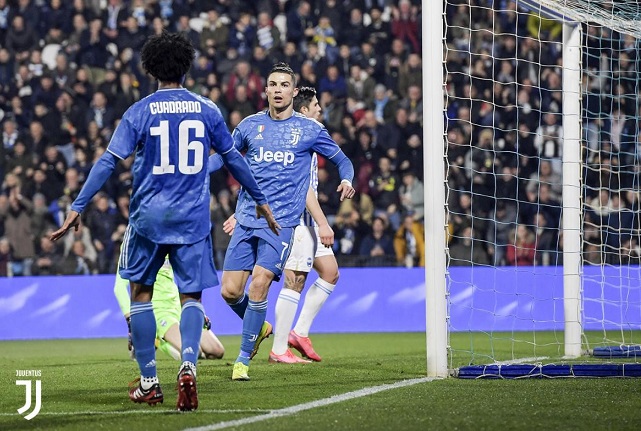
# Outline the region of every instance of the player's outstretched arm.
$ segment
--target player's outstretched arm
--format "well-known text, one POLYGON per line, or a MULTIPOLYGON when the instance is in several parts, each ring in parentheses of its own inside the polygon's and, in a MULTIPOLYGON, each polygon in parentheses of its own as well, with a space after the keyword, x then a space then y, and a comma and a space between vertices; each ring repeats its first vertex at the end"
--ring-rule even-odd
POLYGON ((118 158, 114 154, 106 150, 91 170, 87 179, 78 196, 72 204, 69 212, 61 228, 51 234, 49 238, 53 241, 60 239, 69 230, 73 228, 77 231, 80 221, 80 215, 94 195, 96 194, 111 175, 115 169, 118 158))
POLYGON ((326 217, 321 208, 313 189, 309 186, 306 198, 306 208, 319 226, 319 234, 322 244, 326 247, 331 247, 334 242, 334 233, 328 222, 326 217))

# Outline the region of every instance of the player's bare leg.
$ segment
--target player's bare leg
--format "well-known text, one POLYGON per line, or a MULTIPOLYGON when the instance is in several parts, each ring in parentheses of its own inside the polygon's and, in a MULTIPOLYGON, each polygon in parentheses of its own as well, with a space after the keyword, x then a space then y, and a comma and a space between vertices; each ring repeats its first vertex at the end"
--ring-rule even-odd
POLYGON ((250 271, 223 271, 221 287, 221 295, 225 301, 240 318, 243 319, 249 299, 245 292, 245 287, 250 274, 250 271))
MULTIPOLYGON (((221 359, 224 354, 224 346, 212 331, 203 329, 200 341, 200 352, 199 357, 203 359, 221 359)), ((180 360, 181 358, 179 351, 181 347, 181 340, 179 327, 177 324, 173 324, 166 332, 163 338, 169 345, 172 350, 169 354, 175 359, 180 360), (175 351, 177 355, 173 355, 175 351)))
POLYGON ((338 280, 339 276, 338 265, 336 259, 333 255, 328 255, 319 257, 314 260, 314 269, 318 272, 319 277, 309 289, 305 296, 303 306, 296 325, 289 335, 289 345, 299 351, 303 356, 316 361, 321 361, 321 357, 314 351, 309 335, 309 331, 314 320, 320 310, 333 290, 338 280))
POLYGON ((201 351, 202 355, 207 359, 220 359, 224 356, 225 350, 223 345, 214 333, 210 330, 203 330, 200 343, 201 351))

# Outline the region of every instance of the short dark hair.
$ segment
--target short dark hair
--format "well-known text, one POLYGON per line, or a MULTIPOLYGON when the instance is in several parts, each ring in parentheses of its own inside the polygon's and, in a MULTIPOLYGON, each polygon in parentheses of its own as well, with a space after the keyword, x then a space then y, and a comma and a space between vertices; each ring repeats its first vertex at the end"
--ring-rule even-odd
POLYGON ((294 97, 293 104, 295 111, 300 112, 301 107, 309 107, 310 104, 313 98, 316 97, 316 90, 312 87, 301 87, 298 92, 298 94, 294 97))
POLYGON ((183 33, 171 33, 164 31, 159 35, 151 36, 144 45, 141 52, 141 58, 143 67, 145 71, 161 82, 181 83, 184 77, 188 72, 195 57, 195 50, 190 41, 183 33))
POLYGON ((292 68, 287 63, 283 62, 279 62, 275 64, 274 64, 272 68, 269 73, 269 75, 273 74, 274 73, 283 73, 288 74, 292 77, 292 81, 295 87, 296 83, 296 76, 292 68))

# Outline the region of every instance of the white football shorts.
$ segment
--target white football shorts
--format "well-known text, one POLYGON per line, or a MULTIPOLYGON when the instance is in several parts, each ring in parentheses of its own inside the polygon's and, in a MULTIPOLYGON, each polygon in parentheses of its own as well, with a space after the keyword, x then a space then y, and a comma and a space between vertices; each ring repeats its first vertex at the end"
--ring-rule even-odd
POLYGON ((303 272, 310 272, 313 266, 314 259, 320 257, 326 256, 334 254, 332 248, 325 247, 321 243, 317 227, 299 225, 295 228, 292 248, 288 259, 285 265, 285 269, 303 272))

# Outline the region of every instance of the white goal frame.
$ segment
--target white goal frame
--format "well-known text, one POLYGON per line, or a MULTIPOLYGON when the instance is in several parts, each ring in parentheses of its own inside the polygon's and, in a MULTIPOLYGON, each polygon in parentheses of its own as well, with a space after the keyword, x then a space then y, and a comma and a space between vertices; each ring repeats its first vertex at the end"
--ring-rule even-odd
MULTIPOLYGON (((425 211, 426 263, 425 267, 426 311, 427 376, 448 377, 448 351, 449 345, 447 271, 446 254, 446 177, 445 164, 447 160, 445 151, 444 104, 444 25, 445 21, 444 4, 442 0, 422 0, 423 78, 424 124, 423 132, 424 148, 425 211)), ((565 341, 564 353, 566 358, 576 358, 582 355, 582 269, 581 250, 582 238, 581 165, 581 28, 573 19, 563 16, 563 115, 564 147, 562 159, 563 169, 563 218, 562 229, 564 237, 563 266, 565 341)), ((549 2, 535 0, 542 6, 548 6, 549 2)))

